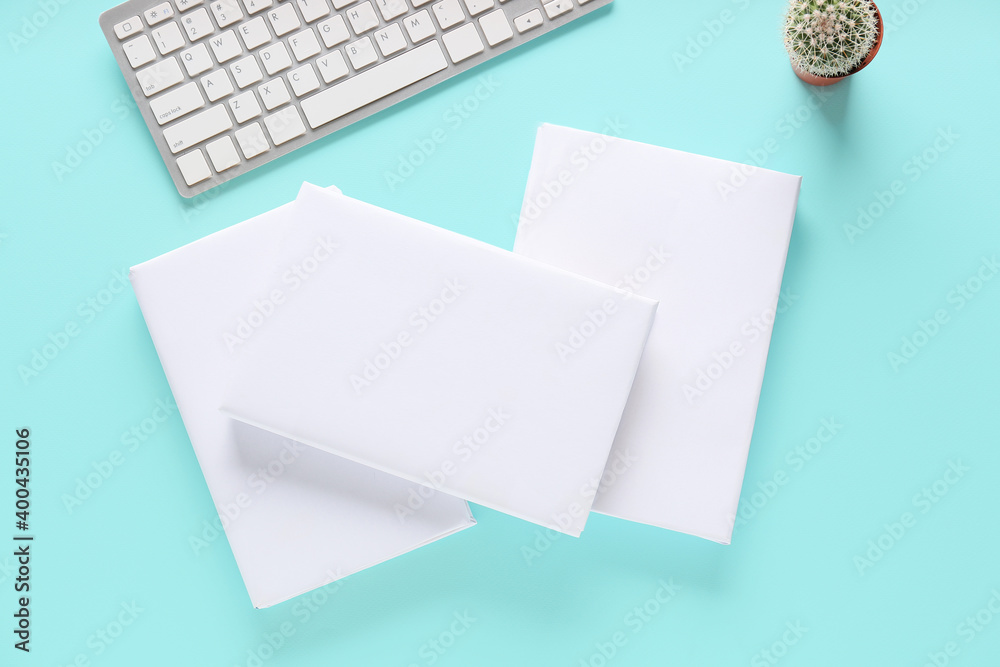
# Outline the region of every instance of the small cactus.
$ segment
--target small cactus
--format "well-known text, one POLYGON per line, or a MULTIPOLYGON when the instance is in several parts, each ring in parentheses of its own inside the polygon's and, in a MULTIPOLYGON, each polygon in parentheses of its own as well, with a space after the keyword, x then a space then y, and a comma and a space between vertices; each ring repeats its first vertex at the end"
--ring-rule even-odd
POLYGON ((863 62, 878 38, 878 22, 874 5, 869 0, 790 0, 784 23, 784 43, 794 66, 803 71, 821 77, 837 77, 846 75, 863 62))

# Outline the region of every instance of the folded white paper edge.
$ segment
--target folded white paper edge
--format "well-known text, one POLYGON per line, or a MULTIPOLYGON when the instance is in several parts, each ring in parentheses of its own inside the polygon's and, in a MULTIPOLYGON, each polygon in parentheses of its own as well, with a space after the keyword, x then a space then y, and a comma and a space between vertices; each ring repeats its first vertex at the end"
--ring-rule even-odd
MULTIPOLYGON (((602 240, 582 236, 570 222, 580 223, 581 212, 571 221, 558 218, 564 226, 553 232, 550 226, 542 249, 536 248, 529 235, 545 225, 582 190, 589 197, 599 190, 602 201, 613 205, 632 195, 647 198, 645 209, 636 216, 642 225, 650 225, 648 206, 661 192, 646 189, 645 193, 621 192, 612 184, 586 183, 596 173, 603 173, 605 156, 617 151, 631 151, 631 158, 621 179, 643 159, 670 157, 690 161, 689 168, 722 171, 727 178, 739 164, 643 143, 543 123, 539 129, 513 251, 607 282, 609 277, 594 275, 593 269, 609 272, 626 270, 619 255, 602 240), (560 165, 568 176, 563 183, 552 184, 560 165), (561 187, 557 197, 544 186, 561 187)), ((738 442, 734 440, 723 466, 734 470, 702 481, 699 493, 681 497, 664 489, 665 469, 644 487, 630 486, 627 474, 612 487, 603 485, 592 510, 619 518, 691 534, 724 544, 730 544, 762 385, 771 333, 768 329, 765 340, 759 344, 755 383, 752 389, 752 414, 738 442), (731 497, 724 504, 727 509, 710 518, 691 507, 699 504, 698 494, 731 497), (608 494, 617 495, 615 508, 608 508, 608 494), (664 505, 666 496, 675 502, 664 505)), ((642 374, 649 369, 650 352, 667 353, 661 340, 665 329, 681 331, 688 326, 683 315, 674 317, 678 293, 691 296, 699 287, 683 281, 668 288, 674 293, 646 293, 662 300, 629 402, 626 408, 606 475, 618 479, 611 467, 624 448, 634 446, 641 461, 666 440, 675 448, 674 433, 649 433, 640 437, 631 432, 630 411, 649 410, 649 401, 643 390, 642 374), (641 398, 646 408, 638 408, 635 401, 641 398)), ((790 217, 775 220, 768 232, 773 233, 780 227, 782 251, 776 270, 766 302, 772 311, 776 308, 796 208, 801 177, 756 168, 747 192, 764 182, 788 179, 789 188, 794 183, 794 197, 774 205, 775 213, 790 217)), ((695 470, 684 470, 685 453, 663 457, 671 461, 672 473, 690 478, 695 470)), ((613 216, 616 231, 628 225, 630 219, 623 214, 613 216)), ((677 365, 694 365, 702 360, 680 359, 677 365)), ((698 457, 696 443, 691 442, 690 456, 698 457)), ((713 189, 711 206, 717 204, 718 195, 713 189)), ((715 188, 715 178, 704 184, 715 188)), ((715 419, 726 419, 728 415, 718 414, 715 419)), ((672 211, 664 210, 658 213, 668 216, 672 211)), ((605 173, 605 179, 618 176, 605 173)))
MULTIPOLYGON (((195 455, 216 504, 228 502, 232 497, 217 497, 224 486, 231 494, 236 476, 247 472, 224 472, 206 464, 207 448, 219 445, 213 438, 229 438, 225 444, 243 446, 232 441, 238 436, 220 435, 225 418, 216 411, 217 400, 205 399, 201 386, 192 389, 191 373, 196 371, 179 369, 181 353, 193 344, 190 340, 175 340, 162 328, 167 324, 160 321, 158 300, 163 297, 147 296, 144 288, 146 267, 173 260, 187 248, 199 244, 221 242, 225 239, 241 238, 262 224, 278 224, 275 218, 288 212, 291 203, 223 230, 132 267, 130 276, 145 319, 157 322, 148 328, 169 385, 174 392, 180 415, 189 434, 195 455)), ((261 574, 248 572, 247 559, 233 547, 233 553, 254 606, 264 608, 292 598, 401 555, 476 524, 467 503, 446 496, 428 501, 421 511, 421 518, 407 529, 415 538, 404 546, 393 548, 359 566, 347 569, 330 569, 310 583, 280 592, 265 592, 253 583, 261 574), (451 519, 442 519, 445 514, 462 519, 447 525, 451 519)), ((387 482, 396 478, 329 454, 316 452, 307 447, 303 457, 320 463, 325 472, 336 469, 336 475, 360 473, 382 481, 368 492, 384 494, 386 511, 395 522, 396 515, 393 503, 403 498, 402 487, 419 489, 419 486, 393 482, 387 487, 387 482), (399 486, 398 493, 390 487, 399 486)), ((306 491, 300 488, 295 497, 304 493, 317 504, 310 506, 288 506, 288 512, 303 513, 338 511, 341 501, 336 497, 317 490, 306 491)), ((262 504, 274 507, 289 502, 287 493, 279 485, 295 483, 295 475, 286 471, 280 479, 272 479, 264 494, 253 499, 259 510, 262 504)), ((284 567, 303 568, 295 563, 304 545, 294 545, 294 536, 284 541, 293 554, 284 559, 284 567)), ((266 531, 266 524, 259 519, 241 518, 237 521, 254 521, 256 526, 266 531)), ((254 286, 247 284, 247 302, 254 297, 254 286)), ((339 535, 328 546, 344 548, 339 535)), ((262 433, 258 437, 278 442, 274 435, 262 433)), ((283 576, 279 567, 273 577, 283 576)), ((398 532, 390 521, 391 532, 398 532)), ((265 534, 259 539, 270 540, 265 534)))
MULTIPOLYGON (((636 337, 641 327, 641 340, 621 372, 628 375, 630 385, 651 325, 656 306, 655 300, 611 287, 603 283, 565 271, 544 263, 532 261, 478 240, 355 200, 343 197, 368 211, 378 212, 394 225, 407 224, 421 230, 420 234, 435 235, 452 243, 456 237, 481 253, 485 251, 499 257, 503 257, 574 283, 586 283, 632 304, 642 304, 649 309, 641 326, 635 325, 636 337)), ((220 411, 233 419, 324 450, 420 484, 428 484, 419 472, 409 471, 368 458, 364 453, 347 451, 337 443, 338 437, 330 433, 317 437, 293 430, 300 423, 279 419, 263 419, 257 410, 268 409, 266 405, 253 409, 240 392, 247 386, 264 384, 256 369, 245 369, 252 371, 235 381, 230 397, 220 405, 220 411)), ((546 519, 522 513, 492 499, 467 490, 451 488, 451 478, 437 490, 573 536, 579 536, 593 500, 592 494, 587 500, 586 511, 565 525, 560 525, 555 518, 546 519)), ((614 412, 614 426, 608 435, 612 438, 627 401, 627 390, 614 398, 615 404, 607 413, 614 412)), ((305 184, 296 202, 311 201, 320 196, 321 191, 313 185, 305 184)), ((287 367, 287 362, 282 360, 280 367, 287 367)), ((578 482, 582 487, 589 479, 578 482)), ((601 466, 608 457, 604 453, 601 466)), ((594 480, 595 485, 599 477, 595 475, 594 480)))

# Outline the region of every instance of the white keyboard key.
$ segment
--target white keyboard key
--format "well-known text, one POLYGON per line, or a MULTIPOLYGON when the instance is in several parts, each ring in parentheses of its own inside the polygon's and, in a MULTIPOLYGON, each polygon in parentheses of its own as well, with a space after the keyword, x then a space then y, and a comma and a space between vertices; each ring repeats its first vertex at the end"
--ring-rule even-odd
POLYGON ((215 141, 211 142, 206 145, 206 150, 214 168, 218 172, 222 172, 240 163, 240 159, 231 137, 225 136, 215 141))
POLYGON ((232 74, 237 86, 241 89, 258 82, 262 80, 263 76, 256 59, 252 54, 233 63, 230 67, 232 74))
POLYGON ((310 126, 314 129, 447 68, 448 64, 440 45, 437 41, 432 41, 404 53, 365 72, 358 74, 344 82, 328 88, 302 101, 301 108, 310 126))
POLYGON ((444 35, 442 39, 452 60, 456 64, 484 51, 484 45, 473 22, 463 26, 444 35))
POLYGON ((193 77, 211 69, 214 65, 207 48, 203 42, 181 52, 180 55, 188 75, 193 77))
POLYGON ((156 98, 152 99, 149 103, 150 108, 159 125, 162 125, 203 107, 205 105, 205 101, 196 83, 191 82, 173 90, 165 93, 156 98))
POLYGON ((387 57, 406 48, 407 44, 401 28, 398 23, 395 23, 375 33, 374 38, 383 56, 387 57))
POLYGON ((364 37, 346 46, 345 49, 354 69, 358 70, 377 61, 378 57, 374 47, 371 41, 368 37, 364 37))
POLYGON ((442 30, 446 30, 465 21, 465 15, 460 5, 459 0, 444 0, 433 5, 432 9, 442 30))
POLYGON ((283 79, 281 78, 276 78, 257 87, 258 93, 267 110, 272 110, 290 101, 290 97, 283 79))
POLYGON ((210 17, 206 9, 202 8, 185 15, 182 19, 182 26, 187 35, 188 39, 193 42, 208 36, 213 33, 215 29, 210 17))
POLYGON ((296 0, 303 18, 308 23, 312 22, 330 14, 330 8, 327 0, 296 0))
POLYGON ((529 12, 519 16, 514 19, 514 23, 515 27, 519 33, 523 33, 538 27, 542 25, 542 15, 540 9, 534 9, 529 12))
POLYGON ((234 92, 233 85, 225 69, 219 69, 206 76, 202 77, 201 82, 209 101, 214 102, 234 92))
POLYGON ((493 9, 495 6, 494 0, 464 0, 467 9, 471 16, 475 16, 489 10, 493 9))
POLYGON ((209 101, 214 102, 224 97, 233 93, 235 89, 226 69, 219 69, 201 78, 202 86, 209 101))
POLYGON ((161 55, 166 55, 176 50, 181 48, 185 45, 185 41, 177 22, 171 22, 153 30, 152 33, 153 40, 156 44, 161 55))
POLYGON ((321 48, 314 32, 311 27, 293 35, 288 38, 288 43, 292 50, 294 56, 297 61, 301 62, 319 53, 321 48))
POLYGON ((215 185, 265 160, 246 162, 279 146, 285 149, 313 139, 310 131, 340 119, 352 122, 371 112, 374 101, 396 102, 419 81, 452 73, 448 66, 487 58, 515 41, 515 34, 564 23, 602 3, 585 0, 249 0, 146 0, 130 5, 137 14, 113 25, 112 47, 121 48, 131 66, 134 82, 147 98, 146 118, 155 118, 175 165, 166 160, 182 192, 187 192, 181 183, 215 185))
POLYGON ((244 17, 237 0, 213 0, 210 5, 213 14, 220 28, 226 27, 240 20, 244 17))
POLYGON ((294 93, 297 97, 301 97, 319 88, 320 84, 314 69, 312 65, 308 63, 300 67, 292 70, 288 74, 288 79, 294 93))
POLYGON ((348 10, 347 15, 355 34, 360 35, 367 31, 374 29, 379 25, 379 21, 371 2, 365 2, 355 7, 348 10))
POLYGON ((211 177, 212 173, 201 150, 197 149, 176 159, 176 163, 187 185, 191 186, 196 184, 211 177))
POLYGON ((547 16, 551 19, 570 11, 573 7, 572 0, 555 0, 551 2, 547 2, 544 6, 547 16))
POLYGON ((121 40, 138 33, 144 28, 139 16, 133 16, 119 23, 114 25, 114 31, 119 40, 121 40))
POLYGON ((218 105, 169 126, 163 130, 163 136, 170 150, 174 154, 214 136, 233 127, 233 124, 226 110, 224 105, 218 105))
POLYGON ((147 35, 140 35, 140 36, 124 44, 123 49, 132 67, 137 68, 150 62, 156 58, 155 53, 147 35))
POLYGON ((270 147, 259 123, 254 123, 250 125, 239 129, 235 133, 236 139, 246 159, 250 159, 269 150, 270 147))
POLYGON ((300 28, 301 24, 293 6, 290 4, 283 4, 267 12, 268 17, 275 34, 279 37, 300 28))
POLYGON ((237 57, 242 54, 242 48, 233 30, 228 30, 216 36, 213 36, 210 40, 210 45, 217 61, 223 63, 237 57))
POLYGON ((404 19, 403 22, 411 41, 415 44, 434 35, 436 31, 435 27, 428 11, 423 10, 404 19))
POLYGON ((506 17, 504 10, 499 9, 486 15, 479 19, 480 24, 487 41, 490 46, 494 46, 510 39, 513 37, 513 31, 506 17))
POLYGON ((319 72, 325 83, 330 83, 345 76, 350 72, 343 55, 340 51, 334 51, 316 60, 316 62, 319 72))
POLYGON ((405 0, 375 0, 375 4, 377 5, 384 20, 389 21, 406 13, 408 10, 405 0))
POLYGON ((228 103, 237 123, 242 123, 250 119, 260 115, 262 111, 255 95, 252 90, 245 92, 230 99, 228 103))
POLYGON ((154 95, 180 82, 185 78, 176 58, 171 57, 165 60, 155 63, 137 72, 136 76, 140 87, 146 97, 154 95))
POLYGON ((269 8, 273 6, 273 0, 243 0, 244 5, 248 14, 252 15, 269 8))
POLYGON ((319 24, 318 26, 321 38, 327 48, 331 48, 348 40, 350 36, 346 23, 342 15, 336 15, 330 19, 319 24))
POLYGON ((252 50, 270 41, 272 36, 263 17, 259 16, 241 25, 236 29, 240 35, 247 50, 252 50))
POLYGON ((283 42, 278 42, 270 46, 266 47, 259 52, 261 60, 267 73, 272 75, 286 68, 291 66, 291 60, 283 42))
POLYGON ((305 134, 306 129, 299 115, 298 109, 294 106, 290 106, 265 118, 264 123, 275 147, 305 134))
POLYGON ((147 23, 151 26, 155 25, 161 22, 175 17, 175 13, 172 6, 169 2, 164 2, 155 6, 144 12, 144 17, 147 23))

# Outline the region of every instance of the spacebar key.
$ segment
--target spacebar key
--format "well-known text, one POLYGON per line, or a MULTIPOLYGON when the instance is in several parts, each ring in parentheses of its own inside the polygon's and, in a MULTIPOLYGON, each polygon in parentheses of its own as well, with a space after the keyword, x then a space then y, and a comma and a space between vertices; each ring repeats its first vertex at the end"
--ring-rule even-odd
POLYGON ((336 85, 302 101, 301 108, 311 128, 315 129, 323 125, 408 86, 446 68, 447 62, 438 41, 432 41, 362 73, 340 84, 336 85))

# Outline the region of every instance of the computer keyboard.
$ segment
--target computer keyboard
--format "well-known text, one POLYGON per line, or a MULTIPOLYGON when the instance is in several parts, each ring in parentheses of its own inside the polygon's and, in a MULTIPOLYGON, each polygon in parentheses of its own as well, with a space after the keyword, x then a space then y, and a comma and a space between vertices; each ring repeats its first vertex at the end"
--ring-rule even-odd
POLYGON ((611 2, 601 0, 131 0, 101 14, 101 26, 180 195, 192 197, 400 101, 611 2))

